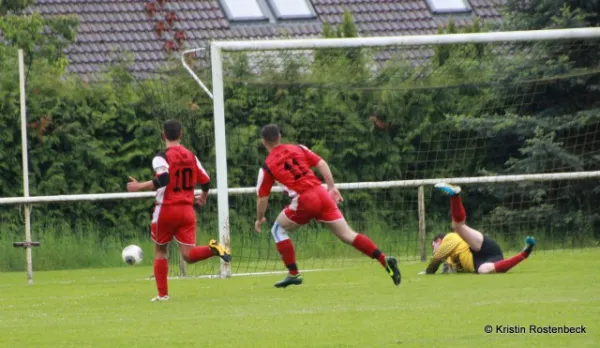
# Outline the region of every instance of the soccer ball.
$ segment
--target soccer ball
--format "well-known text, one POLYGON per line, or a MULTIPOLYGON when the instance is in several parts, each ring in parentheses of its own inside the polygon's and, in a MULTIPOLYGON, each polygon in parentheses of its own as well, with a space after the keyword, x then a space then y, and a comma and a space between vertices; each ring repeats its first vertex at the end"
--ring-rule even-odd
POLYGON ((138 264, 142 262, 143 258, 143 251, 139 246, 135 245, 130 245, 126 247, 125 247, 122 252, 122 258, 124 262, 130 265, 138 264))

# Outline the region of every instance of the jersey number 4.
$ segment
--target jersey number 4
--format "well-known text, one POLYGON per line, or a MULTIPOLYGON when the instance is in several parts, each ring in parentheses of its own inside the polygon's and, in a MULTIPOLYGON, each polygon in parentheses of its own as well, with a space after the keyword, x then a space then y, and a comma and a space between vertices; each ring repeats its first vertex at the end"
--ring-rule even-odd
POLYGON ((189 168, 184 168, 176 171, 175 176, 176 182, 173 191, 178 192, 182 190, 186 191, 193 190, 192 179, 193 170, 189 168))
POLYGON ((293 175, 295 180, 299 180, 302 176, 306 175, 306 170, 303 170, 300 166, 296 159, 292 159, 292 164, 288 163, 290 162, 285 162, 284 165, 284 169, 289 171, 293 175))

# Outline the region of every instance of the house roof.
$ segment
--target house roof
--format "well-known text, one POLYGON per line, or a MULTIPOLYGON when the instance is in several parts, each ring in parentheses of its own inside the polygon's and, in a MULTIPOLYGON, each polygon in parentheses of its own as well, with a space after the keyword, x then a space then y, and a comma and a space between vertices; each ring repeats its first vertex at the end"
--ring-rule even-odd
MULTIPOLYGON (((185 48, 204 47, 210 40, 265 39, 287 37, 321 37, 323 23, 337 24, 342 22, 344 10, 352 12, 360 36, 386 36, 434 33, 439 26, 447 22, 448 16, 432 14, 425 0, 311 0, 318 18, 314 20, 287 21, 276 23, 230 23, 218 0, 158 0, 166 3, 162 7, 155 3, 155 11, 149 11, 152 0, 38 0, 32 10, 40 12, 44 16, 75 14, 79 16, 80 26, 76 42, 67 52, 71 61, 70 70, 77 73, 94 73, 127 51, 133 53, 135 61, 131 68, 135 72, 149 72, 155 70, 173 54, 168 51, 169 42, 175 43, 174 51, 178 52, 185 48), (163 25, 165 29, 159 37, 156 27, 163 25), (175 40, 182 35, 181 46, 175 40), (172 20, 169 26, 169 16, 172 20)), ((501 18, 496 4, 499 0, 468 0, 472 9, 472 14, 459 15, 454 18, 458 27, 470 24, 476 16, 485 22, 498 22, 501 18)))

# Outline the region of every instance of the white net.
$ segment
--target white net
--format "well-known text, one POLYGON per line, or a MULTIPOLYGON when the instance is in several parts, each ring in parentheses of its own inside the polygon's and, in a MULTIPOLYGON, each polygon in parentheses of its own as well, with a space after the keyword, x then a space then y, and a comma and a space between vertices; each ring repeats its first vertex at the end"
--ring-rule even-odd
MULTIPOLYGON (((337 48, 222 51, 227 143, 228 183, 230 188, 255 186, 257 172, 266 156, 259 135, 260 127, 271 122, 281 126, 285 142, 306 144, 329 162, 338 183, 350 183, 503 175, 594 171, 600 168, 598 84, 600 69, 597 39, 538 41, 373 47, 337 48)), ((502 182, 464 184, 464 198, 470 224, 495 238, 507 249, 519 248, 525 235, 536 235, 542 249, 597 246, 598 217, 593 208, 598 193, 595 189, 596 178, 566 180, 502 182)), ((382 250, 408 260, 419 259, 417 188, 400 187, 376 188, 365 184, 363 189, 342 192, 347 200, 341 207, 352 226, 372 237, 382 250)), ((269 234, 256 235, 253 231, 255 194, 229 195, 232 249, 237 254, 232 272, 252 272, 281 270, 282 266, 269 234)), ((311 224, 294 235, 301 266, 319 268, 338 266, 361 257, 356 251, 338 242, 317 224, 311 224)), ((432 235, 449 230, 448 200, 426 186, 425 193, 427 244, 432 235)), ((270 200, 269 222, 289 202, 282 194, 274 194, 270 200)))

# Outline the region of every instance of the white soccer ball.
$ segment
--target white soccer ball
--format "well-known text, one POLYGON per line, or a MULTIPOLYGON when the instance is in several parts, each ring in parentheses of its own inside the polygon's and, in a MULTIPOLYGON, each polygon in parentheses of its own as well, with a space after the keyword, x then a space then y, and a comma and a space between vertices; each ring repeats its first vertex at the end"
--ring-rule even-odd
POLYGON ((122 252, 122 258, 124 262, 130 265, 133 265, 141 263, 143 259, 143 251, 139 246, 135 245, 130 245, 126 247, 125 247, 122 252))

